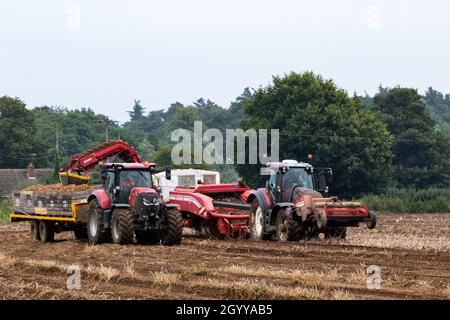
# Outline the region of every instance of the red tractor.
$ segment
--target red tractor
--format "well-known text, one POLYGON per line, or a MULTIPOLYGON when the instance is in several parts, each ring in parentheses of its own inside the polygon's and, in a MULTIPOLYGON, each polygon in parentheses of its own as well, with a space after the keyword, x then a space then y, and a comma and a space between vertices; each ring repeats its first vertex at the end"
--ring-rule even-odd
MULTIPOLYGON (((164 203, 161 198, 159 190, 153 184, 153 176, 156 172, 154 163, 143 162, 134 148, 121 140, 115 140, 104 143, 80 154, 72 156, 70 162, 59 172, 62 184, 85 184, 91 180, 87 173, 97 166, 101 166, 101 175, 103 182, 103 188, 95 190, 87 199, 89 204, 87 223, 87 235, 90 243, 97 244, 111 240, 115 243, 122 244, 132 243, 135 237, 138 243, 162 243, 166 245, 175 245, 181 242, 183 224, 180 212, 177 205, 164 203), (119 159, 124 162, 102 164, 105 159, 119 159)), ((170 181, 170 170, 165 174, 170 181)))
POLYGON ((317 238, 321 232, 328 238, 338 238, 345 239, 347 227, 356 227, 365 222, 370 230, 376 227, 376 213, 368 210, 368 206, 356 201, 343 202, 334 197, 324 197, 328 192, 328 185, 331 180, 332 172, 331 168, 322 168, 315 171, 312 165, 294 160, 285 160, 281 162, 268 163, 268 180, 265 188, 261 188, 255 191, 248 197, 247 201, 252 203, 250 215, 250 232, 253 239, 266 240, 274 238, 280 241, 295 241, 306 239, 317 238))
MULTIPOLYGON (((165 245, 175 245, 181 243, 183 226, 182 217, 177 205, 163 203, 159 193, 153 185, 152 175, 155 171, 155 163, 108 163, 101 166, 101 174, 103 182, 103 189, 96 190, 88 199, 89 205, 87 229, 90 243, 97 244, 111 240, 118 244, 125 244, 132 243, 135 236, 138 243, 157 243, 161 242, 165 245)), ((166 172, 169 180, 170 173, 166 172)))

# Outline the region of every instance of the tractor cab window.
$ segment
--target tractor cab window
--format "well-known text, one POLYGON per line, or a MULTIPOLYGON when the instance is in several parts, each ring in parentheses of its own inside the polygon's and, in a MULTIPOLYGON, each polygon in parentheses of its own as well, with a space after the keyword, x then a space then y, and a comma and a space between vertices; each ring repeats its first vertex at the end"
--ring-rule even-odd
POLYGON ((120 174, 120 180, 119 182, 121 189, 119 197, 119 203, 128 203, 128 200, 131 189, 137 187, 141 187, 152 188, 152 179, 149 171, 131 170, 123 170, 120 174))
POLYGON ((114 178, 115 176, 113 172, 107 172, 107 174, 105 184, 105 188, 107 192, 110 196, 113 194, 113 191, 115 184, 114 178))
POLYGON ((291 202, 294 194, 300 190, 296 190, 300 188, 314 189, 313 180, 311 174, 308 173, 305 168, 301 167, 292 167, 284 174, 282 184, 282 202, 291 202))
POLYGON ((268 188, 270 193, 275 200, 276 190, 276 183, 277 173, 273 170, 269 170, 270 176, 268 182, 268 188))

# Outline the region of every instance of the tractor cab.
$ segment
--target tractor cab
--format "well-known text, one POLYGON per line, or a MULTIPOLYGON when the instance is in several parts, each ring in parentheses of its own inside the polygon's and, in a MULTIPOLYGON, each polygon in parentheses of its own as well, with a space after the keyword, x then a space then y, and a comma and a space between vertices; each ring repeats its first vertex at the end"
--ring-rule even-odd
POLYGON ((130 194, 133 188, 147 189, 149 191, 153 191, 152 174, 155 164, 151 163, 107 163, 102 168, 101 175, 104 182, 104 187, 112 203, 117 204, 129 204, 129 200, 130 194))
POLYGON ((308 194, 314 195, 317 197, 328 192, 328 186, 331 182, 332 171, 331 168, 320 168, 315 170, 311 164, 302 162, 298 162, 295 160, 283 160, 285 161, 274 163, 268 163, 269 177, 267 183, 267 188, 275 203, 286 202, 295 203, 297 198, 301 195, 308 194))

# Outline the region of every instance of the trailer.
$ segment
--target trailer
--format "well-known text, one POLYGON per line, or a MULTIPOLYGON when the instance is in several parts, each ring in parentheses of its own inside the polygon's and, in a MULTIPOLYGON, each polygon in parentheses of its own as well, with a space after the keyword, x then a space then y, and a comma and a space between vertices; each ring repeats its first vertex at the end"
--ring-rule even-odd
POLYGON ((12 194, 13 211, 9 216, 10 222, 30 221, 30 235, 32 240, 39 240, 43 242, 50 242, 54 240, 55 233, 59 233, 65 231, 73 231, 77 240, 83 240, 87 239, 88 206, 88 198, 99 186, 91 189, 83 191, 64 192, 29 191, 25 190, 12 194))
POLYGON ((234 238, 248 238, 249 234, 249 213, 251 207, 247 200, 252 191, 245 183, 239 181, 235 183, 223 184, 220 183, 220 173, 215 171, 192 169, 171 170, 171 179, 167 180, 163 173, 156 174, 157 182, 164 198, 167 203, 178 205, 182 214, 184 227, 194 229, 199 235, 217 239, 234 238))

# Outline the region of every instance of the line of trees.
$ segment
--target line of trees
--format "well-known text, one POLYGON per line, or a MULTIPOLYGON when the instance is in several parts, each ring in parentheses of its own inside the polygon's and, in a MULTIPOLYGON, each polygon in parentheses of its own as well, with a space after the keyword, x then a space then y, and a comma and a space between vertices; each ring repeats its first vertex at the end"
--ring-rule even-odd
MULTIPOLYGON (((216 128, 224 132, 228 128, 280 129, 280 157, 305 160, 308 153, 314 154, 313 165, 318 166, 331 166, 335 174, 333 192, 345 196, 382 192, 388 187, 409 187, 416 188, 439 187, 449 188, 450 182, 450 95, 445 95, 431 88, 422 97, 416 89, 398 87, 392 88, 380 87, 375 97, 350 95, 333 82, 311 72, 274 76, 270 85, 254 90, 246 89, 227 109, 208 99, 200 98, 189 106, 178 102, 172 104, 166 109, 147 111, 142 102, 137 99, 129 109, 129 120, 121 126, 88 108, 72 110, 45 106, 27 109, 20 98, 0 97, 0 168, 24 168, 30 160, 41 167, 54 165, 59 153, 62 165, 73 154, 83 151, 105 140, 106 133, 112 139, 121 138, 134 146, 144 159, 157 162, 161 166, 171 166, 170 157, 172 142, 170 138, 171 131, 178 128, 191 129, 195 120, 203 121, 203 129, 216 128)), ((207 168, 221 171, 224 182, 241 177, 254 187, 260 186, 259 165, 242 165, 238 166, 214 165, 207 168)))

